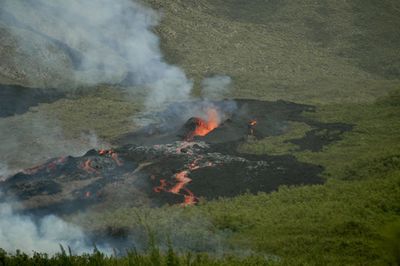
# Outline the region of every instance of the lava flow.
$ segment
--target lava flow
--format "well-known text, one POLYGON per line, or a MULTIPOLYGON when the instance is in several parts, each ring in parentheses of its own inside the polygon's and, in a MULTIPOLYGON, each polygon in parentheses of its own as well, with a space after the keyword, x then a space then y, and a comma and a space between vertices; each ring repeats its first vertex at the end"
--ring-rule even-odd
POLYGON ((184 201, 181 206, 184 206, 193 205, 198 202, 198 200, 192 192, 187 187, 186 189, 186 185, 192 181, 188 176, 189 172, 188 170, 184 170, 180 172, 176 174, 175 173, 174 180, 177 182, 174 184, 172 184, 164 179, 160 179, 160 185, 156 187, 152 188, 154 192, 159 193, 162 191, 174 194, 183 195, 184 199, 184 201), (168 186, 173 186, 169 189, 168 186))
POLYGON ((87 159, 87 161, 86 159, 83 163, 82 162, 80 167, 88 173, 97 173, 97 170, 96 169, 92 167, 91 162, 92 164, 92 160, 91 159, 87 159))
POLYGON ((192 141, 195 136, 205 136, 219 126, 220 120, 219 114, 215 108, 209 108, 206 110, 206 114, 207 118, 205 119, 198 117, 193 117, 188 120, 184 126, 186 130, 186 131, 183 135, 183 139, 186 141, 192 141))
MULTIPOLYGON (((89 157, 91 158, 88 158, 80 164, 80 168, 90 174, 98 174, 99 170, 95 167, 92 165, 96 165, 98 160, 94 157, 89 157)), ((118 155, 115 151, 111 149, 109 150, 102 149, 97 152, 99 156, 105 157, 110 159, 114 161, 115 164, 119 167, 123 165, 123 162, 119 159, 118 155)))
POLYGON ((179 194, 180 191, 184 188, 187 183, 191 182, 191 180, 188 176, 188 171, 181 171, 175 175, 175 178, 177 182, 169 191, 170 192, 175 194, 179 194))
POLYGON ((118 154, 111 149, 109 150, 102 149, 98 151, 98 154, 101 156, 105 156, 107 155, 111 156, 111 157, 118 166, 122 166, 124 164, 119 160, 118 155, 118 154))
POLYGON ((29 174, 31 175, 35 174, 40 171, 45 170, 48 172, 55 170, 59 165, 63 165, 66 161, 66 157, 61 157, 59 158, 53 159, 42 165, 26 169, 23 171, 25 174, 29 174))
POLYGON ((249 134, 252 135, 254 135, 254 129, 257 124, 257 121, 253 119, 254 120, 250 120, 248 123, 249 134))
MULTIPOLYGON (((160 185, 153 188, 153 192, 159 193, 163 191, 169 193, 180 195, 184 196, 184 200, 182 206, 194 205, 198 202, 198 198, 194 195, 192 191, 185 186, 193 180, 189 176, 190 172, 203 167, 209 167, 214 165, 210 162, 206 161, 201 163, 200 161, 204 158, 201 155, 194 160, 186 165, 186 169, 179 172, 174 175, 170 183, 165 179, 160 179, 160 185)), ((156 176, 149 177, 154 180, 156 176)))
POLYGON ((207 120, 202 120, 204 119, 197 118, 195 131, 194 129, 193 133, 193 136, 204 136, 206 135, 213 130, 218 127, 219 121, 217 110, 213 108, 209 108, 206 113, 207 113, 207 120))

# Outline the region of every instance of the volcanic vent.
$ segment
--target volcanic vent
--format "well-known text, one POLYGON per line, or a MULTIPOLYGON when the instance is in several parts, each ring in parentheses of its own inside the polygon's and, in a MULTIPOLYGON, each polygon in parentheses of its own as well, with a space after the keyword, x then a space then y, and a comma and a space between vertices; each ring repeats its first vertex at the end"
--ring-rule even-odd
POLYGON ((283 101, 267 102, 252 100, 227 101, 205 102, 201 101, 176 103, 161 113, 147 114, 151 118, 158 121, 130 134, 125 135, 115 141, 115 148, 111 150, 91 150, 81 157, 56 158, 42 165, 26 170, 7 179, 2 185, 7 193, 21 198, 23 209, 43 213, 69 213, 88 207, 103 208, 115 205, 142 206, 159 206, 165 204, 193 205, 204 199, 208 200, 220 197, 231 197, 247 192, 272 191, 281 185, 298 185, 324 182, 320 175, 322 168, 316 165, 300 162, 290 155, 256 155, 239 152, 238 146, 245 142, 283 134, 287 128, 287 124, 292 121, 305 123, 312 127, 303 139, 289 140, 295 142, 302 143, 301 148, 314 150, 340 138, 343 132, 352 128, 344 124, 325 124, 305 118, 301 112, 313 111, 313 107, 283 101), (321 132, 330 135, 328 139, 321 132))
POLYGON ((183 135, 184 140, 191 141, 192 141, 195 136, 205 136, 220 125, 219 116, 217 110, 214 108, 210 107, 206 110, 207 118, 205 119, 198 117, 193 117, 188 120, 183 126, 183 130, 186 131, 183 135))

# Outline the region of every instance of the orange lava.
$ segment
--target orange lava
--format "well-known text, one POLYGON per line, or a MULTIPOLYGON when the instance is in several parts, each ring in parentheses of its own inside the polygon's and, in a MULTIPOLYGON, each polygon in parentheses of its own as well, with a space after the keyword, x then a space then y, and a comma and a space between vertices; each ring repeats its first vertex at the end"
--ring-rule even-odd
POLYGON ((23 173, 28 174, 30 175, 35 174, 40 171, 45 170, 48 172, 52 171, 56 169, 58 165, 65 163, 66 159, 66 157, 59 157, 61 158, 54 159, 45 164, 37 166, 30 168, 24 170, 23 173))
POLYGON ((66 157, 61 157, 59 158, 54 160, 50 162, 47 166, 47 170, 49 171, 54 170, 56 169, 58 165, 62 164, 66 161, 66 157))
POLYGON ((167 185, 167 183, 165 179, 160 179, 160 185, 156 187, 153 188, 153 191, 158 193, 165 190, 167 185))
POLYGON ((185 195, 184 196, 184 202, 181 204, 184 206, 193 205, 198 202, 197 198, 194 195, 190 190, 185 188, 185 190, 187 194, 185 195))
POLYGON ((254 118, 253 120, 250 120, 248 124, 249 133, 250 135, 254 135, 254 128, 257 124, 257 122, 254 118))
POLYGON ((193 162, 188 165, 189 170, 192 171, 200 168, 199 164, 198 166, 198 161, 203 157, 198 157, 200 158, 195 159, 193 162))
MULTIPOLYGON (((183 195, 184 199, 184 201, 181 206, 184 206, 193 205, 198 202, 197 198, 196 197, 189 189, 185 187, 187 183, 191 182, 191 180, 188 176, 189 172, 185 170, 180 172, 175 175, 175 179, 177 183, 173 185, 173 187, 169 189, 167 187, 171 185, 172 185, 164 179, 160 179, 160 185, 156 187, 152 188, 154 192, 159 193, 163 191, 170 193, 181 195, 183 195)), ((154 179, 154 176, 149 177, 154 179)))
POLYGON ((81 168, 87 172, 90 173, 95 173, 97 172, 96 169, 94 169, 91 165, 92 160, 88 159, 86 161, 81 164, 81 168))
POLYGON ((177 173, 175 177, 177 183, 168 191, 175 194, 179 194, 179 193, 184 187, 187 183, 191 182, 191 180, 188 176, 188 172, 186 171, 182 171, 178 173, 177 173))
POLYGON ((199 119, 195 131, 193 132, 193 136, 204 136, 206 135, 213 130, 218 127, 219 123, 219 119, 217 110, 213 108, 209 108, 207 111, 207 120, 203 120, 199 119))
POLYGON ((249 126, 255 126, 257 123, 257 121, 255 120, 250 120, 249 122, 249 126))
POLYGON ((106 155, 109 151, 104 149, 102 149, 98 151, 98 154, 102 156, 102 155, 106 155))
POLYGON ((123 164, 121 160, 119 158, 117 153, 111 149, 109 150, 104 149, 100 149, 98 152, 98 153, 100 156, 104 156, 108 155, 111 156, 111 157, 118 166, 122 166, 123 164))

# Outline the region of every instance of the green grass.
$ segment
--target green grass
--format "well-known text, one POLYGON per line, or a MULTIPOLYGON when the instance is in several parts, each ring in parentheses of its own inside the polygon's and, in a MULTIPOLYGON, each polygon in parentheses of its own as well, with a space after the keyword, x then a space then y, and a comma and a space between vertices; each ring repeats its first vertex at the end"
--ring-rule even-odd
MULTIPOLYGON (((383 172, 379 170, 360 180, 329 180, 327 184, 301 187, 282 187, 276 192, 270 194, 262 193, 256 195, 246 194, 238 197, 203 203, 194 208, 167 207, 155 209, 141 209, 141 208, 110 210, 101 213, 85 216, 85 223, 88 228, 104 229, 111 225, 117 227, 125 227, 135 233, 143 232, 147 228, 155 232, 158 243, 165 246, 168 238, 177 249, 203 250, 215 255, 216 248, 228 254, 246 254, 246 250, 251 250, 257 254, 265 254, 279 259, 282 264, 292 265, 321 263, 331 265, 379 265, 393 263, 399 259, 397 253, 400 243, 399 233, 400 229, 400 182, 399 159, 396 168, 389 166, 383 172), (219 239, 219 246, 211 244, 219 239)), ((139 243, 140 238, 135 238, 139 243)))
MULTIPOLYGON (((288 265, 400 265, 400 124, 399 37, 400 9, 398 1, 357 0, 347 1, 255 1, 251 2, 212 0, 189 1, 143 0, 163 12, 162 22, 155 30, 161 38, 161 45, 167 61, 181 66, 195 82, 195 95, 199 94, 201 80, 209 74, 226 74, 232 76, 234 84, 230 97, 252 98, 270 100, 281 99, 317 105, 317 112, 303 114, 324 122, 337 122, 354 124, 353 131, 345 133, 341 141, 328 145, 321 152, 299 151, 287 140, 303 136, 308 129, 303 123, 292 123, 285 134, 247 143, 242 146, 243 151, 260 154, 293 154, 298 160, 323 165, 327 184, 299 187, 282 187, 275 193, 246 194, 235 198, 203 202, 198 206, 187 208, 166 206, 154 209, 140 208, 119 208, 93 211, 65 218, 95 232, 101 230, 117 235, 124 232, 133 232, 132 243, 141 243, 145 246, 151 242, 146 233, 148 228, 155 233, 155 241, 160 245, 162 252, 155 249, 142 253, 132 253, 120 259, 100 255, 70 256, 63 254, 50 258, 41 255, 31 258, 21 255, 0 255, 0 264, 15 265, 31 264, 36 260, 38 264, 106 265, 176 265, 177 260, 182 265, 253 265, 268 262, 259 257, 239 258, 252 252, 275 259, 269 263, 288 265), (168 238, 172 243, 175 256, 168 252, 168 238), (221 257, 220 253, 234 254, 236 257, 221 257), (191 250, 194 255, 186 255, 187 250, 191 250), (208 251, 208 255, 197 255, 208 251)), ((109 140, 131 129, 129 117, 142 108, 138 100, 129 101, 116 90, 104 88, 75 99, 63 100, 36 108, 31 112, 48 113, 60 120, 61 126, 68 137, 76 137, 84 130, 93 129, 102 137, 109 140)))
POLYGON ((398 252, 400 245, 400 172, 389 167, 382 176, 378 170, 371 177, 360 180, 330 180, 327 184, 301 187, 282 187, 276 192, 270 194, 262 193, 255 195, 247 194, 231 199, 222 199, 212 202, 206 202, 196 207, 187 208, 173 207, 166 207, 159 209, 121 209, 90 216, 86 223, 93 227, 100 227, 115 223, 119 226, 126 226, 133 230, 137 227, 141 230, 150 230, 157 234, 165 228, 172 229, 164 235, 164 239, 155 240, 165 248, 149 250, 142 253, 130 253, 125 257, 117 259, 99 254, 67 257, 65 254, 50 258, 37 255, 32 258, 20 254, 16 256, 8 255, 6 259, 0 253, 0 261, 6 261, 8 265, 29 265, 34 261, 39 265, 109 265, 260 265, 270 263, 274 265, 396 265, 400 260, 398 252), (180 230, 191 229, 182 234, 192 238, 209 234, 208 242, 213 234, 225 234, 224 245, 225 256, 210 255, 195 252, 190 255, 174 247, 174 252, 168 249, 168 238, 176 237, 176 233, 173 229, 180 230), (266 254, 242 257, 247 249, 252 250, 254 254, 266 254), (208 228, 202 225, 203 221, 208 221, 208 228), (172 256, 175 264, 167 263, 172 256), (198 221, 189 229, 188 224, 198 221))
MULTIPOLYGON (((323 165, 326 169, 326 175, 335 178, 339 178, 351 175, 356 171, 363 169, 360 165, 367 167, 370 162, 377 159, 398 154, 400 146, 400 121, 398 118, 400 114, 400 107, 387 103, 380 102, 373 104, 349 104, 321 106, 315 114, 307 114, 325 122, 342 122, 354 124, 353 131, 345 133, 344 139, 335 144, 330 145, 324 148, 323 152, 309 152, 309 151, 294 153, 297 158, 303 161, 311 162, 323 165)), ((390 95, 384 101, 388 101, 394 96, 390 95)))
POLYGON ((42 112, 48 113, 55 119, 60 122, 60 124, 66 137, 72 138, 77 137, 83 132, 93 131, 99 137, 105 140, 110 140, 116 137, 133 130, 134 126, 133 115, 140 110, 141 106, 138 102, 132 102, 123 98, 123 94, 118 92, 118 88, 105 88, 104 90, 100 90, 95 93, 90 93, 76 98, 60 100, 54 103, 40 106, 42 112), (117 92, 110 93, 113 89, 117 92))
POLYGON ((324 122, 346 122, 354 125, 354 130, 346 133, 341 141, 328 145, 321 152, 298 151, 291 145, 286 145, 286 140, 295 137, 300 137, 309 129, 301 123, 292 123, 285 135, 269 137, 260 141, 250 141, 245 146, 247 152, 260 153, 289 153, 304 161, 320 164, 325 167, 326 184, 300 187, 282 187, 276 192, 270 194, 262 193, 255 195, 248 194, 229 199, 221 199, 209 202, 204 201, 197 207, 186 208, 166 206, 158 209, 136 208, 124 208, 90 213, 69 218, 92 230, 106 230, 110 227, 115 228, 124 228, 136 234, 136 241, 146 243, 146 236, 139 234, 149 228, 155 232, 158 243, 164 243, 170 237, 175 248, 212 252, 219 250, 232 254, 242 254, 249 250, 280 258, 282 264, 314 264, 318 262, 331 265, 376 265, 392 263, 399 260, 395 252, 399 249, 400 201, 400 124, 399 120, 400 106, 398 101, 399 91, 394 92, 372 104, 334 105, 319 106, 316 112, 304 114, 324 122))
POLYGON ((359 103, 372 102, 400 84, 398 74, 400 55, 397 50, 400 45, 400 37, 397 29, 400 22, 398 1, 392 0, 384 2, 369 0, 366 5, 357 0, 347 1, 278 1, 204 0, 192 2, 183 1, 145 0, 150 5, 162 11, 163 15, 161 24, 156 30, 161 38, 161 45, 167 60, 182 67, 196 82, 195 94, 199 92, 199 85, 204 76, 219 73, 230 75, 233 79, 234 85, 231 97, 253 98, 270 100, 283 99, 297 102, 317 104, 334 103, 359 103))
POLYGON ((18 251, 16 254, 9 254, 0 249, 0 265, 14 266, 35 265, 58 265, 62 266, 67 265, 83 265, 92 266, 111 265, 132 266, 136 265, 151 266, 171 266, 188 265, 192 266, 233 265, 243 266, 258 265, 272 265, 273 263, 269 263, 265 258, 253 256, 244 258, 233 257, 233 256, 221 258, 213 258, 205 254, 194 254, 188 253, 181 255, 177 253, 171 248, 165 252, 161 252, 156 246, 152 246, 146 253, 139 253, 135 251, 129 251, 124 257, 107 256, 95 249, 92 254, 74 255, 66 253, 63 247, 61 247, 61 253, 51 256, 41 253, 35 253, 32 257, 18 251))
POLYGON ((324 175, 327 177, 338 178, 353 178, 357 175, 357 171, 365 172, 370 164, 382 158, 398 155, 400 148, 400 109, 399 100, 400 90, 396 90, 391 92, 388 96, 380 98, 374 103, 366 104, 340 104, 318 105, 316 112, 306 112, 304 115, 321 122, 332 123, 337 122, 346 123, 354 125, 354 130, 344 133, 343 139, 335 143, 325 146, 321 152, 303 151, 299 151, 298 146, 287 141, 289 140, 300 138, 311 128, 303 123, 291 123, 286 133, 278 136, 271 136, 261 140, 256 141, 251 139, 241 146, 240 150, 248 153, 261 154, 292 154, 302 161, 321 165, 325 167, 324 175))
POLYGON ((312 128, 305 123, 295 122, 290 122, 287 129, 285 133, 281 135, 268 137, 261 140, 256 140, 251 138, 246 142, 242 144, 239 148, 240 152, 248 153, 263 154, 278 155, 287 154, 295 151, 299 147, 292 143, 288 142, 288 140, 293 139, 297 139, 303 137, 307 131, 308 131, 312 128))
MULTIPOLYGON (((239 232, 233 241, 242 242, 249 245, 257 251, 275 254, 290 262, 305 262, 312 263, 317 261, 333 265, 338 264, 377 264, 394 259, 395 253, 389 253, 384 249, 385 238, 381 235, 384 228, 391 223, 400 222, 399 209, 400 195, 399 191, 400 174, 396 172, 389 175, 382 179, 368 180, 360 182, 329 181, 327 185, 296 188, 282 188, 277 192, 270 195, 262 194, 256 196, 246 195, 235 199, 212 203, 206 206, 220 228, 231 228, 239 232)), ((395 243, 393 248, 398 248, 399 242, 398 237, 395 243)))

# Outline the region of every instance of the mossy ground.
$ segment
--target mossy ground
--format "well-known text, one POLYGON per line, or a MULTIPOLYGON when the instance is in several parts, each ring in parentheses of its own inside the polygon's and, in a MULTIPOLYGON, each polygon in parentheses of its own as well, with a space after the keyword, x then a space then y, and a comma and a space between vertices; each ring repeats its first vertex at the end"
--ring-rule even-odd
POLYGON ((241 254, 250 249, 257 254, 267 254, 279 258, 278 264, 296 265, 301 264, 356 265, 384 265, 398 262, 400 211, 400 166, 399 139, 400 125, 399 121, 400 107, 396 99, 398 91, 371 104, 333 105, 320 106, 315 113, 304 114, 325 122, 343 122, 355 124, 353 131, 345 133, 341 141, 327 146, 320 152, 296 151, 296 144, 285 145, 285 139, 301 137, 309 129, 301 123, 291 123, 286 134, 257 141, 252 140, 244 147, 247 152, 262 153, 292 154, 301 160, 319 164, 325 167, 326 184, 300 187, 282 187, 277 191, 270 194, 261 193, 257 195, 247 194, 230 199, 226 198, 208 202, 202 201, 199 206, 184 208, 178 206, 153 209, 141 208, 122 208, 114 210, 97 211, 67 218, 84 225, 88 229, 98 231, 120 228, 136 233, 136 241, 145 242, 146 236, 138 234, 148 228, 157 233, 157 242, 166 244, 166 239, 171 238, 173 244, 177 249, 208 250, 213 249, 216 242, 221 241, 217 248, 231 254, 241 254), (196 240, 190 242, 187 238, 196 240))
POLYGON ((298 122, 290 122, 284 134, 276 136, 272 136, 259 140, 250 137, 248 140, 239 147, 240 152, 258 154, 265 154, 278 155, 287 154, 293 152, 299 148, 295 144, 288 142, 288 140, 300 138, 304 136, 306 132, 312 128, 310 126, 304 123, 298 122))
MULTIPOLYGON (((275 255, 281 259, 275 263, 293 265, 384 265, 400 263, 399 253, 400 189, 400 109, 399 104, 400 38, 398 29, 400 24, 400 7, 398 1, 279 1, 188 1, 146 0, 145 2, 163 12, 162 23, 155 29, 161 38, 161 45, 168 61, 181 66, 195 82, 195 94, 199 94, 201 79, 212 74, 227 74, 233 78, 234 85, 230 97, 254 98, 269 100, 281 99, 317 105, 317 112, 303 114, 324 122, 337 122, 354 124, 353 130, 344 134, 342 140, 327 146, 320 152, 301 151, 286 140, 301 137, 308 129, 301 123, 292 123, 286 134, 248 143, 241 148, 253 153, 292 154, 300 160, 322 165, 327 182, 323 185, 283 188, 272 194, 244 195, 231 199, 221 199, 187 208, 165 206, 159 209, 125 209, 105 210, 65 218, 82 223, 87 228, 94 231, 114 227, 140 231, 145 223, 155 231, 161 227, 164 234, 211 239, 212 234, 222 234, 223 246, 238 252, 237 247, 265 254, 275 255), (208 223, 193 224, 200 217, 208 223), (182 226, 184 231, 171 230, 182 226)), ((94 128, 101 137, 111 140, 117 135, 130 130, 129 117, 140 109, 140 104, 126 100, 106 89, 78 99, 63 100, 37 108, 56 115, 67 135, 74 136, 85 130, 94 128)), ((220 260, 209 264, 230 264, 220 260)))
POLYGON ((387 93, 390 89, 399 85, 399 75, 393 74, 400 69, 398 48, 400 44, 400 37, 397 29, 399 25, 398 13, 400 8, 398 2, 393 0, 384 2, 370 0, 366 5, 356 1, 304 1, 300 2, 286 1, 244 1, 237 0, 223 1, 181 1, 147 0, 150 5, 161 10, 163 15, 162 22, 156 31, 161 37, 161 45, 169 62, 182 66, 195 81, 198 91, 201 79, 210 74, 226 74, 232 77, 234 82, 233 97, 255 98, 270 100, 282 99, 305 103, 352 103, 373 101, 376 97, 387 93))

